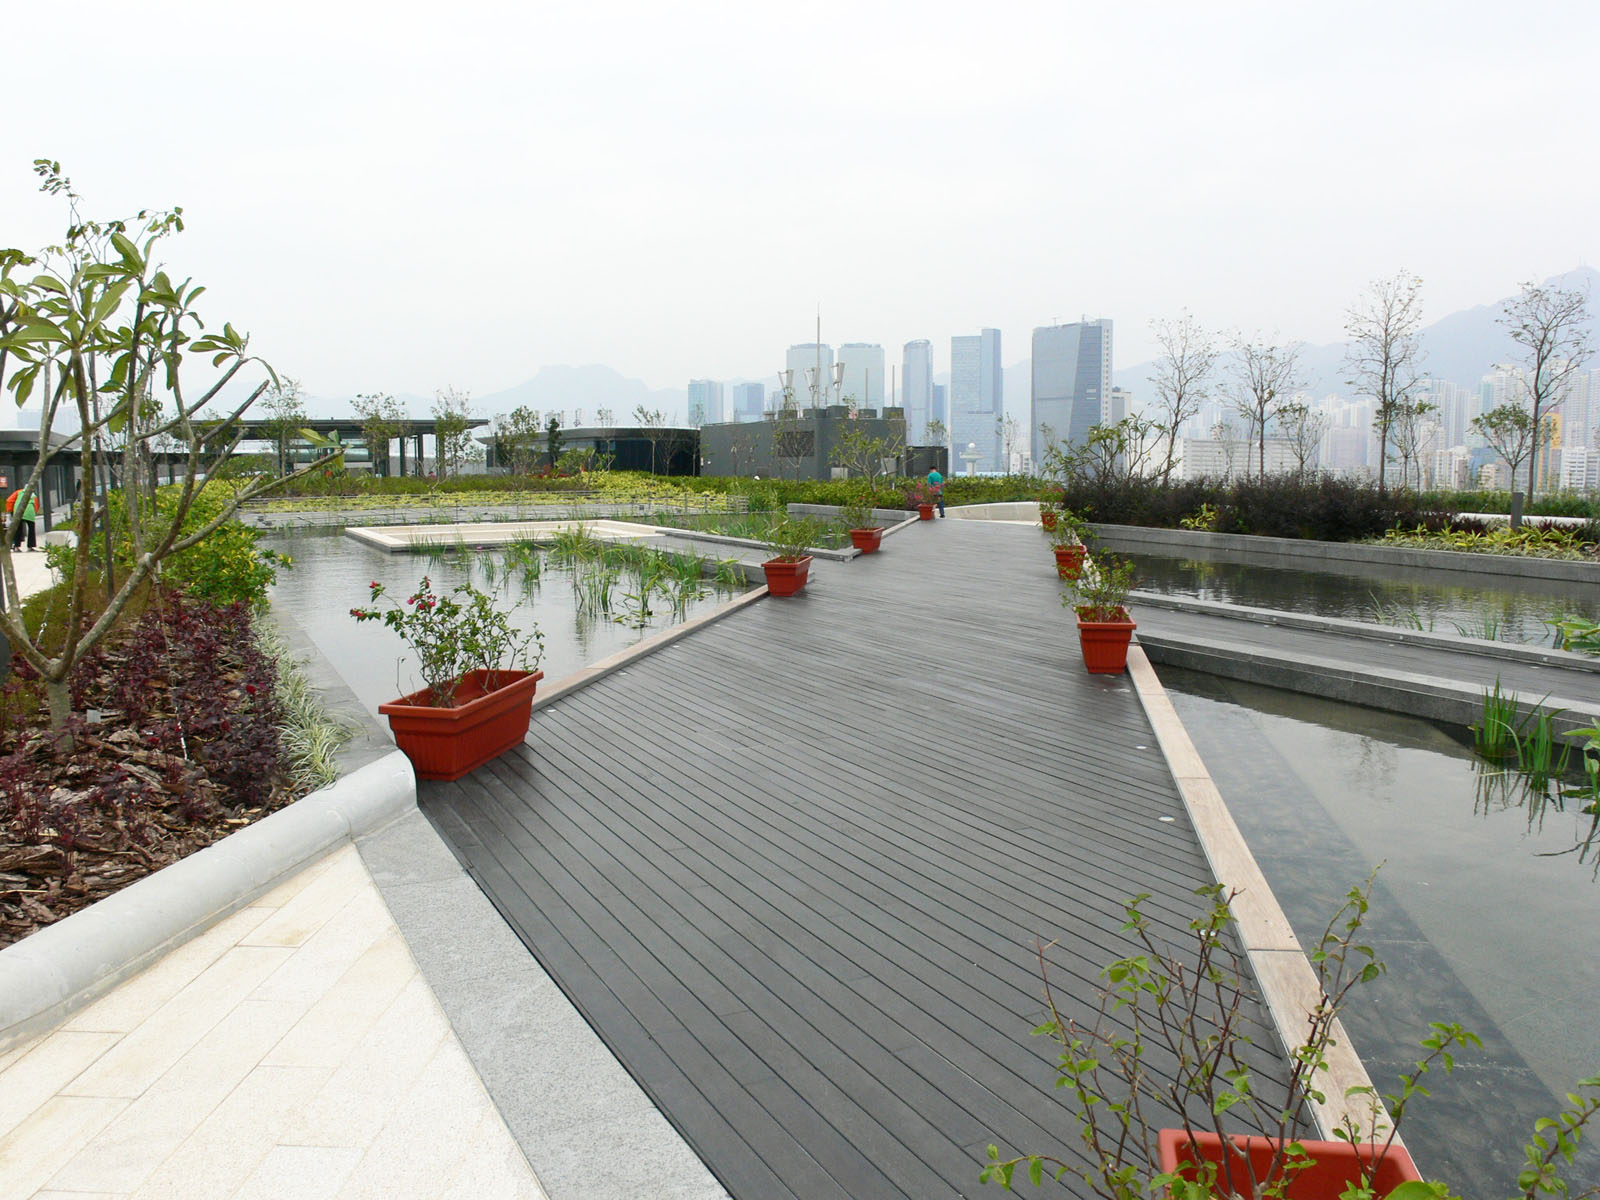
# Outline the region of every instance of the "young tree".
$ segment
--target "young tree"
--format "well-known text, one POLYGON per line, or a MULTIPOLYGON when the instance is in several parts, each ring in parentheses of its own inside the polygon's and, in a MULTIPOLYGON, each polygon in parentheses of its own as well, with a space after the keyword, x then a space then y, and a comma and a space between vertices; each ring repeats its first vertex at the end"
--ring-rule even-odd
POLYGON ((1231 387, 1228 392, 1232 406, 1244 421, 1247 440, 1254 440, 1258 451, 1258 478, 1265 477, 1265 444, 1267 427, 1276 417, 1282 407, 1292 402, 1293 394, 1298 388, 1298 345, 1281 344, 1260 338, 1250 339, 1240 334, 1234 337, 1231 387))
POLYGON ((849 427, 834 443, 832 458, 833 465, 844 468, 850 478, 865 478, 875 492, 880 477, 888 473, 884 461, 897 459, 904 450, 904 433, 893 432, 883 436, 871 436, 856 422, 849 427))
POLYGON ((1080 443, 1062 441, 1048 447, 1040 464, 1045 473, 1067 483, 1095 486, 1119 484, 1141 474, 1160 435, 1156 424, 1134 414, 1110 425, 1095 424, 1080 443))
MULTIPOLYGON (((0 540, 0 578, 8 603, 0 615, 0 629, 43 681, 53 730, 65 729, 72 710, 70 678, 74 670, 106 637, 134 598, 174 555, 200 543, 235 516, 241 503, 285 482, 258 476, 225 497, 214 517, 189 528, 190 511, 214 479, 202 465, 224 460, 239 441, 241 417, 278 379, 266 362, 248 353, 248 338, 229 324, 206 332, 194 303, 204 288, 173 280, 155 258, 160 240, 182 229, 181 210, 142 213, 133 220, 92 221, 79 215, 79 198, 55 161, 36 161, 42 191, 66 199, 70 223, 64 241, 35 255, 14 248, 0 249, 0 390, 11 392, 19 408, 40 390, 40 459, 22 483, 24 491, 40 494, 44 472, 65 452, 84 451, 85 496, 77 508, 65 619, 45 637, 24 624, 8 537, 0 540), (117 535, 124 541, 129 569, 120 579, 104 579, 108 596, 103 610, 90 612, 91 550, 97 517, 107 513, 90 502, 101 437, 120 430, 138 458, 153 444, 175 437, 186 456, 184 475, 158 506, 136 479, 122 478, 117 535), (67 411, 75 414, 78 430, 52 446, 51 431, 67 411), (234 397, 218 419, 201 412, 227 393, 234 397), (240 400, 236 395, 254 376, 260 380, 240 400)), ((316 469, 336 455, 308 464, 289 479, 316 469)), ((104 527, 108 559, 113 529, 104 527)), ((15 535, 15 516, 5 532, 15 535)))
POLYGON ((303 434, 307 417, 299 382, 283 376, 267 393, 261 402, 265 420, 264 432, 274 445, 277 475, 282 476, 289 472, 289 449, 292 442, 303 434))
POLYGON ((1016 416, 1007 416, 996 418, 996 438, 1002 449, 1004 461, 1004 472, 1007 476, 1011 473, 1012 457, 1021 434, 1021 426, 1016 416))
POLYGON ((1434 425, 1428 418, 1439 409, 1438 405, 1419 397, 1408 397, 1398 408, 1391 423, 1390 438, 1400 463, 1402 488, 1409 486, 1413 472, 1419 488, 1422 481, 1421 460, 1424 444, 1434 425))
POLYGON ((1328 429, 1329 421, 1325 413, 1315 411, 1302 401, 1293 401, 1280 407, 1278 421, 1297 463, 1297 474, 1302 480, 1306 476, 1308 467, 1318 456, 1322 440, 1328 429))
POLYGON ((651 473, 655 474, 659 446, 664 437, 666 420, 664 412, 658 409, 650 410, 641 404, 634 409, 634 416, 640 426, 645 429, 647 438, 651 446, 651 473))
POLYGON ((549 418, 546 428, 546 449, 551 469, 555 469, 561 454, 561 449, 563 440, 561 423, 559 417, 553 414, 549 418))
POLYGON ((432 411, 435 418, 435 436, 438 464, 438 477, 442 480, 452 475, 459 475, 463 466, 474 459, 477 448, 471 433, 472 406, 469 393, 447 388, 437 392, 432 411))
POLYGON ((1186 312, 1178 321, 1158 320, 1151 323, 1161 350, 1152 380, 1156 392, 1158 416, 1154 422, 1159 442, 1166 444, 1157 476, 1164 482, 1169 479, 1176 465, 1176 445, 1179 430, 1184 422, 1197 415, 1208 396, 1219 353, 1213 334, 1200 325, 1186 312))
POLYGON ((1239 430, 1235 423, 1225 416, 1213 424, 1210 430, 1211 438, 1219 443, 1224 457, 1224 480, 1233 477, 1238 450, 1243 443, 1239 430))
POLYGON ((352 406, 359 421, 362 437, 367 446, 376 473, 387 477, 389 473, 389 446, 394 439, 407 437, 409 425, 405 408, 390 395, 379 393, 357 394, 352 406))
MULTIPOLYGON (((1589 339, 1590 316, 1585 292, 1552 285, 1523 284, 1521 294, 1507 302, 1499 322, 1506 327, 1512 339, 1523 348, 1532 427, 1539 431, 1546 412, 1559 406, 1565 398, 1567 388, 1593 351, 1589 339)), ((1528 457, 1527 494, 1533 497, 1537 475, 1539 439, 1534 438, 1528 457)))
POLYGON ((527 474, 532 471, 537 457, 537 446, 541 433, 537 413, 523 405, 508 413, 497 416, 494 422, 494 435, 497 461, 510 469, 513 474, 527 474))
POLYGON ((1379 435, 1379 493, 1386 490, 1386 467, 1393 424, 1421 386, 1420 365, 1421 279, 1403 270, 1391 278, 1374 281, 1347 312, 1345 330, 1350 340, 1344 363, 1351 376, 1347 382, 1375 401, 1374 425, 1379 435))
MULTIPOLYGON (((1542 418, 1543 430, 1536 425, 1532 413, 1521 405, 1513 403, 1500 406, 1472 419, 1471 425, 1506 464, 1513 482, 1521 464, 1530 458, 1539 439, 1536 434, 1547 433, 1552 422, 1549 416, 1542 418)), ((1513 526, 1520 525, 1520 509, 1513 505, 1513 526)))

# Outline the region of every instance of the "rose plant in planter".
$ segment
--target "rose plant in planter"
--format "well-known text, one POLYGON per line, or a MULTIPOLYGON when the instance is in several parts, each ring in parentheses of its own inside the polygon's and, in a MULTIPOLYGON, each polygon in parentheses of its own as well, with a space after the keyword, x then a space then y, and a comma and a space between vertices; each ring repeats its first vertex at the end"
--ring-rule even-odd
POLYGON ((820 532, 819 524, 814 519, 785 517, 772 526, 765 547, 770 557, 762 563, 770 596, 785 597, 795 595, 806 586, 813 558, 809 551, 820 532))
POLYGON ((930 521, 934 519, 937 500, 931 489, 923 484, 917 484, 907 490, 906 495, 906 506, 917 510, 921 520, 930 521))
POLYGON ((1089 673, 1115 674, 1124 671, 1132 635, 1136 627, 1125 606, 1135 578, 1132 563, 1108 554, 1100 554, 1074 577, 1067 592, 1063 594, 1062 604, 1075 610, 1085 666, 1089 673))
POLYGON ((535 624, 526 634, 518 631, 487 595, 465 582, 443 596, 434 592, 427 576, 403 605, 390 599, 379 582, 370 583, 370 604, 387 601, 387 607, 351 608, 350 613, 358 622, 381 621, 397 633, 416 656, 416 667, 426 686, 378 708, 389 719, 398 747, 410 757, 419 779, 456 780, 518 744, 528 732, 535 689, 544 672, 537 669, 543 653, 543 636, 535 624))
MULTIPOLYGON (((1328 1101, 1319 1088, 1328 1069, 1328 1053, 1342 1035, 1337 1016, 1353 990, 1385 973, 1370 947, 1358 943, 1375 876, 1350 891, 1310 955, 1317 986, 1301 1043, 1286 1048, 1287 1079, 1278 1091, 1251 1077, 1251 1006, 1256 1002, 1234 924, 1233 893, 1216 884, 1198 892, 1206 908, 1187 925, 1193 941, 1181 948, 1167 944, 1140 906, 1150 897, 1139 896, 1123 903, 1134 952, 1107 965, 1097 1011, 1082 1021, 1063 1012, 1049 981, 1045 945, 1038 949, 1047 1018, 1033 1033, 1050 1038, 1057 1046, 1056 1086, 1072 1105, 1084 1153, 1071 1161, 1051 1153, 1006 1157, 992 1144, 980 1180, 1011 1189, 1018 1169, 1036 1185, 1073 1174, 1106 1200, 1421 1200, 1455 1196, 1446 1184, 1426 1181, 1397 1138, 1410 1100, 1430 1094, 1422 1081, 1436 1066, 1452 1072, 1456 1050, 1482 1043, 1458 1023, 1434 1022, 1413 1070, 1399 1075, 1399 1089, 1380 1098, 1368 1085, 1349 1089, 1330 1141, 1305 1138, 1312 1105, 1328 1101)), ((1519 1198, 1570 1194, 1559 1166, 1573 1163, 1584 1126, 1600 1112, 1600 1076, 1582 1081, 1563 1112, 1538 1122, 1517 1181, 1519 1198)))

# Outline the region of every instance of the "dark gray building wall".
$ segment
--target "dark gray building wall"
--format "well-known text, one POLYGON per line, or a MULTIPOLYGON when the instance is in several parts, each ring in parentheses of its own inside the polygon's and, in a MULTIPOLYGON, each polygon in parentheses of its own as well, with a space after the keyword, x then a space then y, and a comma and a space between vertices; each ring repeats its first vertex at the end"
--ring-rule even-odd
POLYGON ((855 428, 871 437, 890 439, 895 445, 905 445, 905 422, 902 410, 887 409, 888 417, 863 415, 851 421, 844 405, 821 410, 808 410, 794 419, 708 425, 701 429, 701 471, 708 475, 819 480, 831 479, 840 438, 855 428), (789 452, 779 456, 780 438, 789 452))

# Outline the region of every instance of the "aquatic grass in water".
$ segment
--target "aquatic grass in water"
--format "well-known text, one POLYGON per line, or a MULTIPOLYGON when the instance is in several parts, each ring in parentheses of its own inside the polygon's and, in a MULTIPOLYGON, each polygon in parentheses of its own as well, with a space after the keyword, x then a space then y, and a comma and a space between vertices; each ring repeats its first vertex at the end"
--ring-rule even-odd
POLYGON ((724 558, 717 561, 713 579, 714 587, 720 592, 742 590, 748 583, 738 559, 724 558))

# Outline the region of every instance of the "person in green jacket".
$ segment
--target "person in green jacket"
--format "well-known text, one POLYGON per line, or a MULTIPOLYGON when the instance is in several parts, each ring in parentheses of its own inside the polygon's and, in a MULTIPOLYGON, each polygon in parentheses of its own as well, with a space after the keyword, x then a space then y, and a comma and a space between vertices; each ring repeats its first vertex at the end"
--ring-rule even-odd
POLYGON ((946 516, 943 492, 944 482, 943 474, 935 468, 928 473, 928 484, 939 510, 940 519, 946 516))
POLYGON ((36 498, 30 491, 24 499, 22 489, 18 489, 7 501, 7 513, 20 509, 21 516, 12 545, 13 552, 19 550, 25 533, 29 551, 37 550, 36 533, 37 503, 36 498))

